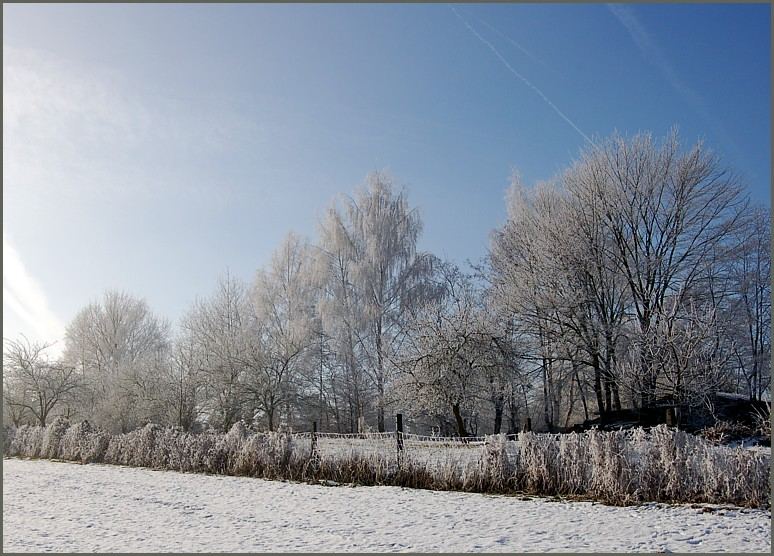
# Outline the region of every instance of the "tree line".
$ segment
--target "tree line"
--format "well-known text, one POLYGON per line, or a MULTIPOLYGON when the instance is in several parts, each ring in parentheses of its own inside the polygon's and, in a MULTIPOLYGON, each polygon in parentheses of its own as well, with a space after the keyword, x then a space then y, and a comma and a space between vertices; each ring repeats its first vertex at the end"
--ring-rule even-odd
POLYGON ((314 420, 322 430, 337 432, 385 431, 395 411, 409 414, 415 427, 445 435, 516 432, 528 417, 538 428, 551 431, 623 408, 647 408, 665 399, 698 407, 717 391, 740 393, 752 399, 768 398, 770 387, 770 212, 752 205, 737 176, 700 143, 683 150, 675 131, 657 142, 647 133, 628 138, 615 135, 584 150, 572 165, 550 181, 527 189, 515 175, 507 194, 507 221, 491 233, 489 250, 479 263, 466 269, 417 248, 423 225, 420 214, 389 175, 373 172, 354 196, 338 199, 325 214, 314 242, 290 233, 249 284, 226 272, 210 295, 195 301, 174 329, 139 297, 111 290, 84 308, 68 324, 62 356, 47 357, 48 344, 18 339, 6 340, 3 364, 3 409, 6 422, 45 424, 54 414, 86 420, 115 432, 128 432, 151 421, 193 431, 207 427, 224 431, 240 420, 268 429, 305 429, 314 420))

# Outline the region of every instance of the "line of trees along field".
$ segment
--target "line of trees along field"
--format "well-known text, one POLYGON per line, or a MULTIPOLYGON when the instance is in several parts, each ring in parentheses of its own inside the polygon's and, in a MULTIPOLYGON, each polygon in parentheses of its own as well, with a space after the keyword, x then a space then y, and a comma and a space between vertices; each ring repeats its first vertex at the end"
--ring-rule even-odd
POLYGON ((390 428, 396 410, 414 417, 413 422, 446 434, 514 433, 529 416, 535 428, 554 430, 622 408, 645 408, 664 397, 698 407, 717 391, 737 392, 753 399, 768 398, 770 386, 770 213, 751 205, 736 177, 700 144, 681 150, 676 132, 656 143, 647 133, 630 138, 614 136, 584 151, 576 162, 553 181, 525 189, 515 176, 507 196, 508 221, 492 233, 489 252, 480 265, 467 270, 416 249, 423 225, 419 213, 386 174, 374 172, 356 194, 330 206, 314 243, 290 233, 249 285, 226 273, 210 296, 194 302, 175 330, 142 300, 113 290, 81 310, 68 325, 63 355, 55 360, 46 356, 47 344, 6 339, 3 366, 3 397, 5 422, 45 424, 54 414, 87 420, 116 432, 126 432, 151 421, 196 430, 206 425, 224 431, 241 419, 260 427, 305 429, 316 420, 321 430, 345 432, 390 428))

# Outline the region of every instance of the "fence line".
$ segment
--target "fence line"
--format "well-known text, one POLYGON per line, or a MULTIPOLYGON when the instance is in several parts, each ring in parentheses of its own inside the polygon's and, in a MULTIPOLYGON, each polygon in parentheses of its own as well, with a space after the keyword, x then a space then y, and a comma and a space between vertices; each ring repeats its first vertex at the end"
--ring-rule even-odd
POLYGON ((238 422, 226 433, 194 434, 150 424, 131 433, 112 435, 83 421, 72 426, 60 417, 47 427, 4 427, 4 455, 150 467, 180 471, 252 476, 273 479, 343 482, 482 492, 582 495, 618 504, 645 501, 731 503, 754 507, 770 507, 769 456, 738 448, 717 447, 698 437, 661 425, 649 431, 593 431, 560 435, 525 432, 512 441, 503 434, 471 439, 429 437, 396 431, 385 433, 342 434, 309 432, 297 433, 257 432, 238 422))

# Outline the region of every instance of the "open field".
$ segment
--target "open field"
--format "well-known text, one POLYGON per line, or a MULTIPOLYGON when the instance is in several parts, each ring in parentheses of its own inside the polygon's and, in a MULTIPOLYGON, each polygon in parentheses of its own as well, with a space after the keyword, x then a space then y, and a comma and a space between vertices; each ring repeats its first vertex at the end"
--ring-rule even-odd
POLYGON ((715 511, 702 511, 707 506, 669 506, 653 504, 620 508, 591 503, 382 487, 331 487, 237 477, 191 474, 116 466, 13 459, 3 459, 3 551, 13 551, 230 551, 237 552, 260 551, 592 551, 767 552, 771 541, 771 515, 769 511, 714 507, 715 511))

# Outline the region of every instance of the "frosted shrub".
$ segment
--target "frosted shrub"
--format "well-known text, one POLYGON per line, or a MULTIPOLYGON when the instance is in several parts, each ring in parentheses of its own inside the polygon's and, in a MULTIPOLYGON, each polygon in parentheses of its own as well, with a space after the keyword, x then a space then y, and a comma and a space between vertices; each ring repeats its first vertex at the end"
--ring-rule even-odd
POLYGON ((197 472, 204 472, 211 473, 213 456, 217 439, 217 435, 211 431, 208 431, 199 435, 192 436, 188 445, 188 452, 191 461, 192 471, 197 472))
POLYGON ((180 456, 182 450, 179 442, 179 438, 182 432, 179 427, 168 427, 156 431, 154 441, 153 449, 151 454, 150 467, 157 469, 163 469, 180 470, 181 465, 180 456))
POLYGON ((623 451, 622 432, 604 432, 596 430, 592 430, 587 433, 588 444, 589 466, 590 472, 587 487, 587 492, 592 495, 608 501, 624 502, 628 500, 629 490, 627 467, 623 451))
POLYGON ((486 436, 486 442, 480 465, 485 484, 484 483, 485 490, 492 490, 499 491, 504 489, 512 473, 512 469, 508 457, 506 446, 506 436, 502 434, 486 436))
POLYGON ((110 435, 105 431, 94 427, 87 421, 83 421, 69 427, 62 438, 60 444, 60 458, 71 461, 79 461, 82 463, 103 462, 110 439, 110 435))
POLYGON ((24 448, 26 441, 26 437, 29 433, 31 427, 28 425, 22 425, 15 430, 13 435, 9 442, 9 446, 6 455, 13 456, 25 457, 24 448))
POLYGON ((210 463, 211 471, 209 472, 223 474, 234 474, 236 465, 244 443, 249 433, 248 429, 241 420, 232 426, 228 433, 218 436, 214 446, 211 450, 210 463))
POLYGON ((652 455, 656 457, 656 466, 661 476, 653 490, 658 499, 675 500, 683 487, 681 483, 688 475, 686 435, 665 425, 660 425, 651 429, 651 438, 655 451, 652 455))
POLYGON ((589 476, 589 448, 588 435, 573 433, 561 435, 559 442, 558 455, 559 462, 558 473, 559 492, 563 494, 583 494, 588 486, 589 476))
POLYGON ((69 427, 62 438, 60 444, 60 455, 62 459, 73 461, 82 461, 82 456, 84 445, 90 437, 92 432, 91 426, 86 420, 69 427))
POLYGON ((40 451, 40 457, 51 459, 55 459, 59 457, 60 443, 70 425, 68 420, 64 417, 58 416, 46 428, 42 447, 40 451))
POLYGON ((10 448, 14 438, 16 431, 16 427, 9 425, 3 425, 3 441, 2 445, 3 447, 3 455, 9 455, 10 448))
POLYGON ((552 494, 556 492, 557 480, 559 474, 557 466, 558 448, 554 435, 525 432, 519 435, 521 462, 521 471, 524 477, 524 487, 528 492, 552 494))
POLYGON ((148 424, 139 429, 128 434, 133 437, 130 441, 130 454, 129 465, 138 466, 152 467, 156 445, 156 439, 163 428, 156 424, 148 424))
POLYGON ((225 435, 209 431, 199 434, 184 433, 179 429, 149 425, 126 434, 111 435, 84 422, 68 427, 65 420, 57 420, 45 428, 24 426, 5 433, 6 455, 26 457, 57 457, 73 461, 152 467, 179 471, 241 475, 264 478, 363 484, 483 492, 579 495, 614 504, 650 501, 729 503, 754 507, 769 506, 769 455, 714 445, 704 439, 664 426, 643 430, 603 432, 598 430, 564 435, 521 433, 519 442, 508 441, 504 435, 488 436, 484 443, 462 444, 451 442, 429 445, 422 439, 406 444, 401 453, 382 437, 371 439, 336 437, 327 449, 312 453, 310 436, 276 432, 256 433, 239 422, 225 435))
POLYGON ((253 476, 261 476, 265 465, 267 456, 265 447, 266 443, 266 439, 263 435, 257 434, 251 436, 243 441, 239 452, 236 456, 234 463, 234 473, 238 475, 253 476))
POLYGON ((107 449, 104 458, 104 463, 107 463, 117 465, 129 465, 129 456, 127 439, 126 435, 111 435, 107 449))
POLYGON ((45 438, 46 428, 37 426, 23 425, 17 429, 9 449, 9 455, 14 456, 33 458, 41 457, 43 449, 43 442, 45 438))
POLYGON ((283 471, 291 470, 291 464, 295 463, 293 455, 293 447, 291 443, 291 436, 285 433, 270 432, 266 433, 267 439, 266 448, 268 451, 268 458, 267 465, 270 475, 266 478, 283 477, 283 471))

